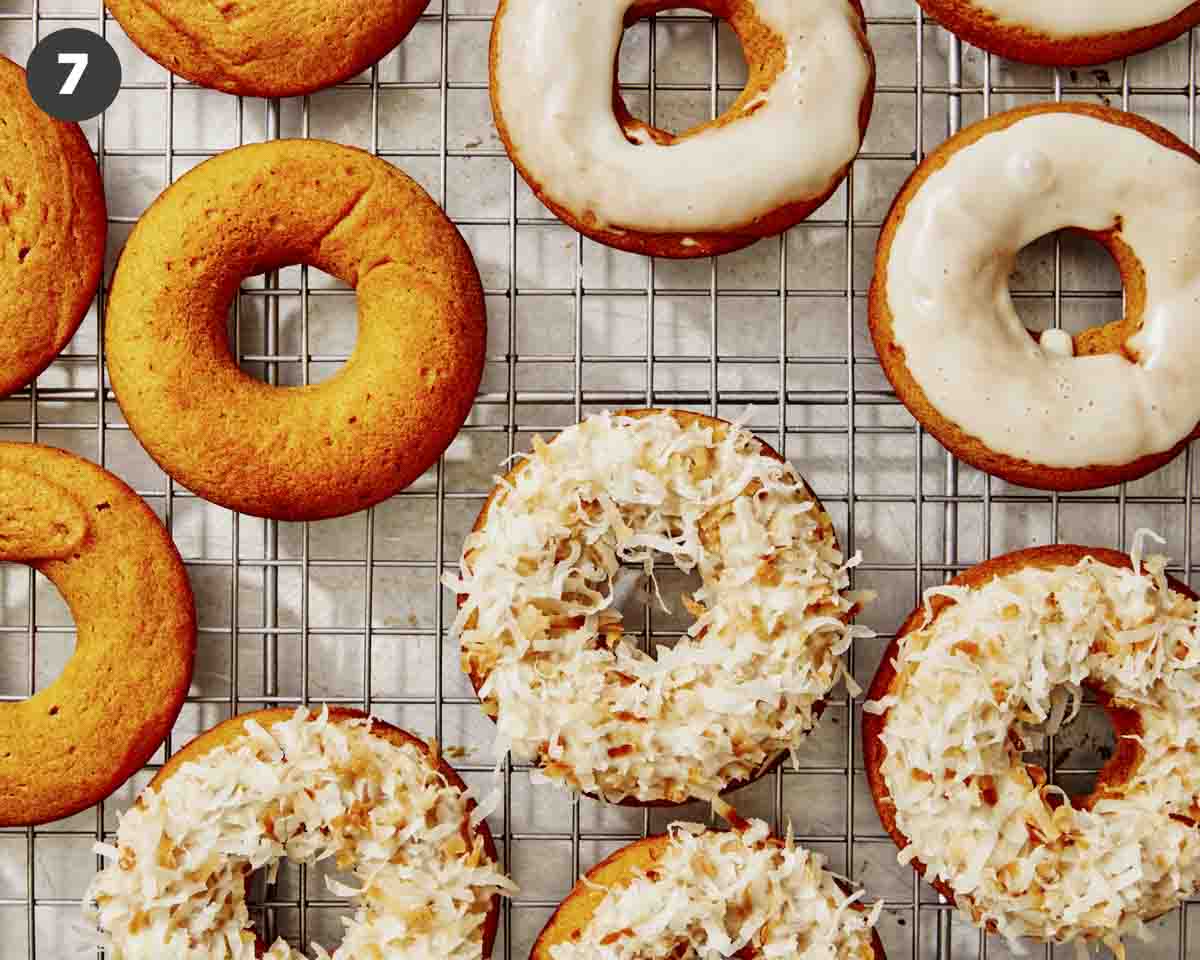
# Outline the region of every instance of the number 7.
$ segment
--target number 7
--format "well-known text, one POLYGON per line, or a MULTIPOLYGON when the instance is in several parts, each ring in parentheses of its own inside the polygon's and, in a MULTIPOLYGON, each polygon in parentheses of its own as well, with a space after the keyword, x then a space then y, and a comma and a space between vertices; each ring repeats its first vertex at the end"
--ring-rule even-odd
POLYGON ((58 54, 58 64, 71 64, 72 68, 59 92, 62 95, 70 96, 75 92, 89 62, 89 55, 85 53, 75 53, 66 52, 58 54))

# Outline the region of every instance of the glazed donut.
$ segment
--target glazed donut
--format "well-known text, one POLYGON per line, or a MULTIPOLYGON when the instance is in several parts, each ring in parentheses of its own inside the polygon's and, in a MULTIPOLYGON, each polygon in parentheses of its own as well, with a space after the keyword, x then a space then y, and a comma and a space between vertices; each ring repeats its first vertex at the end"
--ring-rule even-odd
POLYGON ((430 0, 226 0, 104 0, 108 9, 139 48, 167 69, 194 82, 229 93, 268 98, 301 95, 332 86, 373 66, 406 37, 430 0))
POLYGON ((497 751, 539 761, 541 777, 614 802, 663 805, 715 797, 764 773, 811 730, 832 687, 847 675, 841 655, 864 630, 848 624, 858 605, 830 518, 794 469, 749 432, 722 421, 685 412, 648 410, 592 416, 546 443, 536 439, 533 450, 495 488, 464 546, 460 576, 443 580, 460 598, 452 635, 460 640, 463 667, 498 729, 497 751), (639 565, 653 582, 653 560, 665 553, 682 572, 698 571, 702 585, 684 602, 696 619, 685 638, 653 657, 624 635, 613 586, 622 562, 639 565))
POLYGON ((1115 61, 1168 42, 1200 23, 1200 3, 1195 0, 1079 0, 1067 3, 1046 3, 1041 0, 917 0, 929 15, 971 44, 1009 59, 1050 66, 1084 66, 1115 61))
POLYGON ((37 378, 71 340, 88 310, 101 280, 107 232, 107 212, 99 173, 88 142, 77 124, 53 120, 36 105, 28 93, 24 70, 0 56, 0 158, 4 163, 0 182, 0 398, 17 391, 37 378))
POLYGON ((107 357, 112 385, 128 423, 144 447, 168 474, 206 499, 244 513, 290 520, 314 520, 352 513, 384 500, 418 478, 447 448, 470 411, 483 370, 486 318, 480 279, 469 249, 453 225, 418 185, 390 164, 359 150, 326 142, 296 140, 249 145, 211 159, 179 179, 145 213, 131 234, 114 277, 107 315, 107 357), (358 349, 338 375, 316 386, 275 388, 240 371, 230 350, 226 320, 242 279, 292 263, 308 263, 357 288, 359 312, 358 349))
POLYGON ((791 227, 820 207, 844 179, 860 147, 870 115, 874 91, 874 61, 859 0, 695 0, 687 5, 727 20, 742 42, 750 73, 743 93, 721 117, 675 135, 633 117, 622 98, 613 72, 625 27, 677 4, 666 0, 601 0, 564 9, 556 0, 500 0, 491 38, 490 89, 496 126, 513 162, 543 204, 569 226, 602 243, 634 253, 683 258, 730 252, 791 227))
MULTIPOLYGON (((352 870, 359 887, 328 880, 331 893, 358 901, 334 960, 371 957, 477 960, 490 956, 498 921, 498 894, 514 889, 497 864, 492 838, 461 779, 428 745, 404 731, 349 709, 267 710, 233 717, 192 741, 169 762, 121 820, 114 844, 96 844, 96 851, 110 861, 89 887, 89 918, 123 960, 221 956, 236 960, 252 960, 263 946, 252 931, 245 898, 246 877, 253 869, 274 868, 282 858, 310 864, 331 857, 342 870, 352 870)), ((304 955, 279 938, 263 955, 269 960, 302 960, 304 955)))
POLYGON ((639 960, 650 957, 820 957, 832 960, 885 960, 882 944, 873 928, 882 909, 882 901, 868 911, 859 903, 863 893, 850 894, 825 867, 825 857, 769 835, 767 824, 754 820, 733 831, 708 831, 696 824, 674 823, 667 834, 652 836, 621 849, 588 872, 555 912, 534 945, 530 960, 639 960))
POLYGON ((871 333, 884 370, 908 410, 952 453, 982 470, 1023 486, 1057 490, 1090 489, 1138 478, 1165 464, 1184 449, 1200 422, 1200 338, 1195 335, 1194 305, 1200 294, 1200 247, 1193 241, 1200 205, 1200 156, 1165 130, 1135 116, 1098 106, 1073 103, 1036 105, 1012 111, 972 126, 930 154, 901 191, 881 232, 869 305, 871 333), (1007 282, 1019 250, 1042 235, 1068 227, 1080 229, 1104 245, 1118 262, 1128 296, 1122 320, 1072 337, 1061 331, 1027 332, 1012 303, 1007 282))
POLYGON ((882 822, 901 850, 900 861, 912 864, 974 920, 1013 939, 1026 936, 1052 942, 1104 941, 1121 957, 1120 937, 1143 932, 1143 923, 1174 908, 1200 887, 1200 606, 1188 587, 1164 576, 1164 557, 1141 558, 1141 532, 1132 557, 1112 551, 1071 546, 1036 547, 992 560, 927 593, 885 655, 864 708, 863 733, 868 778, 882 822), (1117 747, 1090 796, 1070 798, 1022 757, 1025 731, 1042 722, 1053 732, 1086 686, 1097 694, 1116 729, 1117 747))
POLYGON ((57 587, 75 619, 77 648, 59 678, 24 701, 0 703, 0 826, 35 825, 67 817, 107 797, 152 756, 172 728, 188 690, 192 674, 196 636, 194 604, 186 572, 167 531, 143 501, 119 479, 95 465, 63 451, 26 443, 0 443, 0 562, 27 563, 57 587))

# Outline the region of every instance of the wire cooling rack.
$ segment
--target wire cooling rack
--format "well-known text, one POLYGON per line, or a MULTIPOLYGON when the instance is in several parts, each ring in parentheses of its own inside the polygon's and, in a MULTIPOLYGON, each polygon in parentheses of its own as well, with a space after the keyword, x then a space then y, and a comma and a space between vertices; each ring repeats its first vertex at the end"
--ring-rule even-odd
MULTIPOLYGON (((376 68, 329 92, 283 102, 231 98, 174 79, 134 48, 97 0, 2 0, 0 50, 23 64, 36 39, 67 25, 102 31, 120 53, 126 74, 120 97, 104 117, 85 126, 104 173, 110 209, 109 271, 137 215, 166 185, 202 159, 242 143, 280 136, 320 136, 369 148, 418 178, 453 216, 474 249, 487 288, 490 328, 487 375, 470 421, 440 464, 409 490, 369 512, 329 523, 298 525, 235 516, 174 486, 137 446, 106 386, 102 343, 103 295, 74 342, 34 388, 0 403, 0 437, 64 446, 103 464, 129 481, 168 524, 188 564, 200 607, 200 651, 192 693, 172 737, 150 766, 96 810, 38 829, 0 831, 0 955, 49 958, 89 949, 77 905, 98 863, 91 852, 171 749, 232 713, 274 704, 329 702, 360 706, 445 744, 469 782, 490 783, 492 731, 461 676, 447 636, 454 605, 436 581, 449 569, 502 461, 538 432, 550 433, 597 409, 655 404, 744 417, 761 437, 785 449, 833 512, 845 548, 865 555, 856 582, 880 595, 862 619, 881 633, 852 653, 853 673, 865 686, 889 637, 924 588, 991 554, 1057 539, 1121 547, 1143 525, 1166 534, 1178 576, 1195 578, 1192 454, 1139 483, 1086 495, 1054 496, 1011 487, 955 462, 914 423, 881 376, 864 323, 876 234, 891 198, 918 159, 963 124, 1024 102, 1056 98, 1096 100, 1138 111, 1196 142, 1196 36, 1121 65, 1058 72, 989 59, 923 18, 911 0, 867 0, 880 81, 872 127, 850 180, 820 212, 788 234, 718 260, 682 264, 623 255, 581 239, 545 212, 514 173, 492 126, 487 99, 487 41, 494 0, 435 0, 410 37, 376 68)), ((890 958, 1008 957, 1005 943, 981 936, 897 860, 874 814, 858 748, 857 700, 843 691, 801 751, 800 769, 779 771, 733 797, 741 812, 785 825, 888 905, 880 927, 890 958)), ((614 808, 530 783, 527 765, 505 764, 503 806, 491 820, 503 857, 523 892, 506 908, 495 957, 524 958, 537 932, 580 871, 621 845, 678 818, 708 819, 702 806, 667 814, 614 808)), ((354 347, 353 294, 315 270, 292 268, 246 283, 231 320, 231 337, 244 368, 274 384, 308 383, 328 376, 354 347)), ((735 98, 746 74, 736 37, 706 15, 675 12, 627 31, 619 74, 633 112, 663 127, 682 129, 716 114, 735 98)), ((1078 329, 1114 318, 1122 308, 1119 276, 1099 247, 1065 235, 1040 241, 1023 254, 1011 285, 1030 326, 1078 329)), ((0 700, 20 700, 56 677, 74 644, 72 620, 52 586, 22 567, 0 566, 0 700)), ((319 871, 287 868, 269 890, 258 884, 255 917, 265 934, 335 947, 345 906, 328 894, 319 871)), ((1113 747, 1102 715, 1095 706, 1045 747, 1043 761, 1060 784, 1082 791, 1113 747)), ((1155 943, 1129 947, 1133 958, 1183 958, 1200 954, 1200 902, 1153 923, 1155 943)), ((631 592, 624 602, 627 625, 667 644, 687 625, 631 592)), ((662 582, 676 596, 688 583, 667 571, 662 582)))

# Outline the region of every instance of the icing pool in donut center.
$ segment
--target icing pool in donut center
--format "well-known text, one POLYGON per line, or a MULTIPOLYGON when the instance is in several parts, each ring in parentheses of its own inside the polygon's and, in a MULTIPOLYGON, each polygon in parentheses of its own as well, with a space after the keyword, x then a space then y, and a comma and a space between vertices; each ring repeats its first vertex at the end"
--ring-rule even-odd
POLYGON ((324 383, 342 371, 357 349, 359 320, 355 291, 340 279, 312 265, 292 264, 273 273, 246 278, 229 312, 227 331, 231 352, 235 353, 241 370, 255 379, 273 386, 294 387, 324 383))
POLYGON ((618 117, 628 116, 648 129, 649 134, 667 139, 687 137, 698 128, 725 114, 743 93, 749 71, 745 47, 729 22, 699 6, 675 6, 643 13, 644 4, 631 10, 618 51, 615 72, 615 104, 618 117), (653 99, 645 88, 651 49, 655 71, 656 89, 653 99))

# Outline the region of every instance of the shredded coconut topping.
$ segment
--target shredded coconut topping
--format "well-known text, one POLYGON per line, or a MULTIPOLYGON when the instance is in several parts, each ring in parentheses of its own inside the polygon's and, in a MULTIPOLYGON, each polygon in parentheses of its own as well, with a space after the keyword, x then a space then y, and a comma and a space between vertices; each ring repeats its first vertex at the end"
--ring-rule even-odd
MULTIPOLYGON (((468 795, 445 780, 427 754, 414 744, 397 745, 371 734, 367 720, 331 721, 326 711, 311 720, 303 709, 268 729, 249 719, 243 736, 182 766, 156 790, 145 790, 134 807, 121 818, 116 845, 97 844, 96 851, 112 861, 94 880, 86 898, 97 905, 86 910, 120 960, 177 958, 181 960, 253 960, 256 948, 244 895, 249 872, 274 865, 283 857, 310 864, 333 857, 339 869, 353 870, 355 885, 329 880, 334 895, 354 897, 358 905, 334 960, 371 957, 481 959, 483 931, 493 895, 515 889, 486 852, 482 835, 471 829, 468 795)), ((304 956, 280 939, 266 953, 267 960, 300 960, 304 956)), ((330 956, 314 945, 318 957, 330 956)))
POLYGON ((900 862, 923 861, 930 877, 946 882, 977 924, 991 923, 1010 939, 1026 936, 1059 942, 1104 940, 1121 957, 1121 936, 1144 935, 1143 922, 1173 909, 1200 886, 1200 607, 1168 586, 1163 556, 1152 556, 1141 567, 1117 568, 1088 557, 1076 565, 1045 570, 1029 567, 978 588, 939 587, 926 594, 927 625, 901 639, 891 693, 864 709, 888 715, 881 739, 888 753, 880 768, 895 806, 895 825, 909 841, 900 862), (1113 706, 1136 710, 1141 719, 1140 756, 1127 783, 1105 782, 1076 809, 1060 788, 1046 784, 1044 772, 1021 761, 1023 742, 1033 725, 1061 723, 1070 700, 1077 711, 1084 684, 1111 696, 1113 706), (935 594, 955 600, 928 624, 929 602, 935 594))
POLYGON ((732 783, 752 778, 778 755, 795 747, 815 723, 817 706, 845 673, 841 655, 866 629, 848 625, 860 598, 847 591, 849 576, 831 522, 793 468, 767 455, 750 432, 715 420, 657 411, 641 417, 600 414, 564 431, 548 444, 535 438, 533 451, 502 484, 481 528, 466 538, 460 576, 444 579, 463 601, 453 630, 461 642, 464 669, 477 680, 485 710, 498 721, 498 752, 539 759, 545 777, 613 801, 711 799, 732 783), (702 585, 684 602, 697 619, 676 646, 648 654, 624 636, 612 585, 622 562, 640 566, 653 584, 653 559, 668 555, 680 571, 698 571, 702 585))
POLYGON ((694 824, 673 823, 665 852, 650 870, 608 890, 578 940, 563 942, 550 947, 551 960, 688 960, 719 957, 792 958, 799 960, 871 960, 874 956, 872 929, 882 909, 882 901, 869 911, 856 906, 863 893, 846 894, 825 866, 825 859, 791 842, 769 839, 767 824, 753 820, 743 832, 709 832, 694 824))

